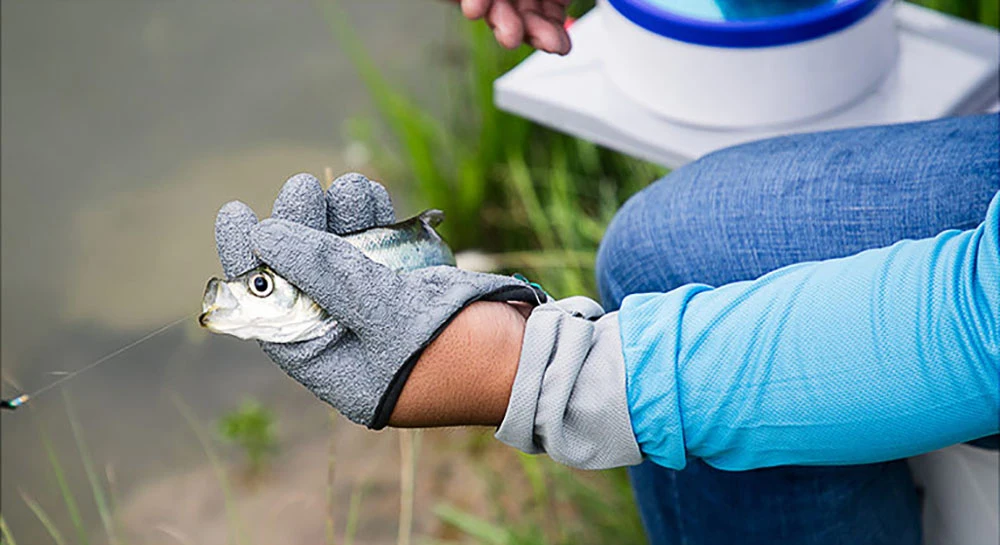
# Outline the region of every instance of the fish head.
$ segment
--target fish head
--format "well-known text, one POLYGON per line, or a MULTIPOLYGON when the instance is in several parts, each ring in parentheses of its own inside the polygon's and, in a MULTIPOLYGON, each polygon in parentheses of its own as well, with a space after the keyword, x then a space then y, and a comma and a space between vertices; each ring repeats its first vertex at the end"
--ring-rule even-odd
POLYGON ((298 342, 317 338, 326 334, 336 323, 318 304, 268 267, 260 267, 230 280, 211 278, 206 287, 198 323, 212 332, 231 335, 243 339, 252 339, 280 343, 298 342))

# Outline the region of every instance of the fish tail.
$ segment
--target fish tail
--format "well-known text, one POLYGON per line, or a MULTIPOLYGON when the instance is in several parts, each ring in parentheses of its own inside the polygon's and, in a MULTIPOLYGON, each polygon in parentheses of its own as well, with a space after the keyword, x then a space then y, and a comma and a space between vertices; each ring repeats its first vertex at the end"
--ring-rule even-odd
POLYGON ((432 228, 435 228, 443 222, 445 218, 445 215, 443 211, 435 209, 430 209, 423 212, 418 216, 421 222, 432 228))

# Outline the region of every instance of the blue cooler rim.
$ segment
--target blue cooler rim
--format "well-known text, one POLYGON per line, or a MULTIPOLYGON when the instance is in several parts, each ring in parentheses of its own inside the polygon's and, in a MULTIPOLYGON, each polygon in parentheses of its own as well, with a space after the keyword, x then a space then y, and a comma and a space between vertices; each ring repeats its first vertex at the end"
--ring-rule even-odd
POLYGON ((655 34, 687 43, 724 48, 747 48, 781 46, 812 40, 844 29, 867 16, 883 3, 894 0, 851 0, 826 6, 821 6, 785 15, 746 21, 707 21, 684 16, 650 4, 644 0, 607 0, 612 7, 633 23, 655 34))

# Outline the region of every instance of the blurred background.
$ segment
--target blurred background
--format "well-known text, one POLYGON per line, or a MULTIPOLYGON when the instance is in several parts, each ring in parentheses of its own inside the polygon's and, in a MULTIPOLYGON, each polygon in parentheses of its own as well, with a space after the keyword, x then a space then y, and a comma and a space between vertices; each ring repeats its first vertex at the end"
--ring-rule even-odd
MULTIPOLYGON (((0 419, 0 539, 5 543, 181 544, 216 543, 643 543, 643 537, 623 472, 581 473, 517 453, 492 440, 490 430, 437 430, 416 434, 364 431, 330 412, 268 361, 255 344, 207 334, 194 324, 205 280, 219 271, 212 234, 215 212, 227 200, 242 199, 265 216, 284 179, 303 170, 325 179, 355 169, 388 185, 402 218, 431 205, 449 213, 441 231, 456 249, 482 252, 495 267, 536 278, 556 296, 593 293, 593 252, 618 204, 666 171, 500 113, 492 105, 491 82, 530 52, 500 50, 482 23, 467 23, 449 2, 418 0, 158 2, 6 0, 0 5, 1 227, 0 353, 4 398, 36 389, 188 313, 191 319, 0 419), (404 523, 412 506, 412 529, 404 523)), ((939 0, 924 5, 997 26, 996 0, 939 0)), ((593 2, 576 2, 574 15, 588 10, 593 2)))

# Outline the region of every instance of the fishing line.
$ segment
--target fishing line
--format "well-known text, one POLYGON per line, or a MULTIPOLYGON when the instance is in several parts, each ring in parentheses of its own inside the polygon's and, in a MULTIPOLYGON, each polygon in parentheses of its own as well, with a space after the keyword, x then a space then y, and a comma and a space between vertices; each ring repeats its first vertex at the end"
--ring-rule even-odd
POLYGON ((29 400, 37 397, 48 390, 71 379, 84 372, 94 368, 133 348, 138 345, 159 335, 197 314, 197 313, 184 316, 157 329, 130 343, 98 359, 75 371, 69 372, 52 382, 28 394, 23 394, 10 400, 0 400, 0 408, 13 410, 17 408, 29 400))

